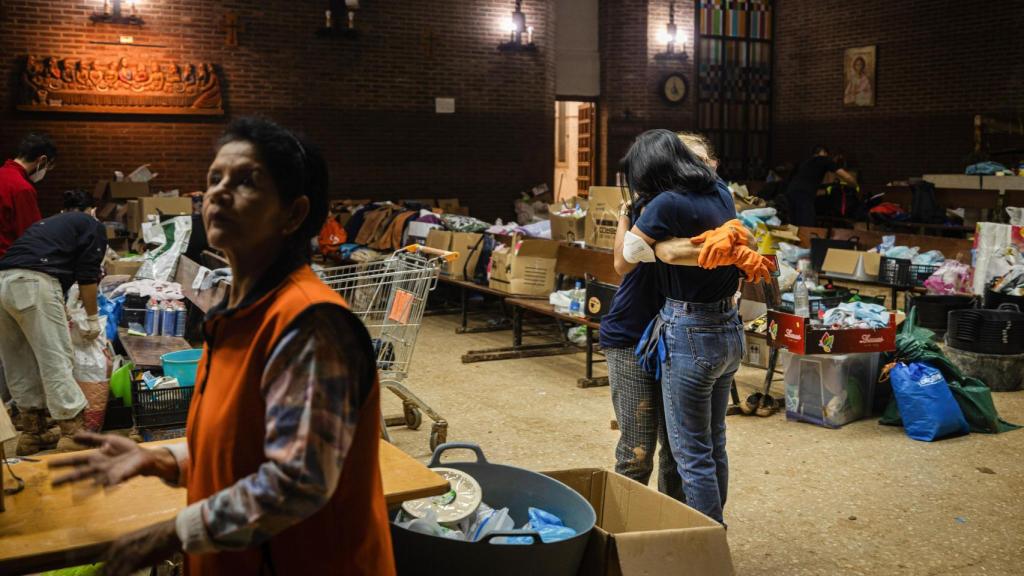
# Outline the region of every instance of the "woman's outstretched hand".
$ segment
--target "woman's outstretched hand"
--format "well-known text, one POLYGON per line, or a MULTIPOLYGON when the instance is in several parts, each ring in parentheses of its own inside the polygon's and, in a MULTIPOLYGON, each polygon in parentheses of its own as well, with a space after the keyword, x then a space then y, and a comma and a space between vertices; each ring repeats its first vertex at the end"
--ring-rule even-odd
POLYGON ((139 475, 156 475, 170 481, 177 478, 177 462, 168 450, 143 448, 130 439, 113 434, 97 434, 89 432, 80 432, 74 437, 77 443, 98 449, 79 452, 69 456, 51 461, 49 468, 67 473, 53 479, 52 484, 56 486, 81 481, 92 480, 96 486, 113 486, 139 475))

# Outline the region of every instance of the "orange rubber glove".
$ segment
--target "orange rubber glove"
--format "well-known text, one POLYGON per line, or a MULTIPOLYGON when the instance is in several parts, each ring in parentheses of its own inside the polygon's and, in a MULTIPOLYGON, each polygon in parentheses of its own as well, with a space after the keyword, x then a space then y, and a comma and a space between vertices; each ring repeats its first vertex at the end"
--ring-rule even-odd
POLYGON ((734 248, 734 253, 736 260, 734 265, 740 269, 746 277, 748 282, 757 283, 771 280, 771 274, 776 268, 773 262, 769 259, 759 254, 745 245, 741 245, 734 248))
POLYGON ((698 265, 703 268, 708 269, 734 264, 733 248, 737 246, 745 246, 749 244, 750 234, 739 220, 733 219, 719 227, 705 232, 690 239, 691 243, 695 245, 702 245, 698 258, 698 265))

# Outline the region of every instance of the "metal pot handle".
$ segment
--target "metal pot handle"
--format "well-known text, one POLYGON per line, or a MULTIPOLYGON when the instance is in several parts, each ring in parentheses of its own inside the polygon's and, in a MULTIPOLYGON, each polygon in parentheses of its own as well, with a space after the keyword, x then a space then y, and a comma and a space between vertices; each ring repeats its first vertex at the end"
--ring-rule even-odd
POLYGON ((455 449, 465 449, 473 451, 477 457, 477 463, 488 463, 479 445, 471 443, 455 442, 441 444, 436 448, 430 461, 428 467, 435 467, 441 464, 441 457, 445 451, 455 449))
POLYGON ((1021 311, 1019 306, 1015 303, 1004 302, 998 306, 997 310, 1006 310, 1015 312, 1020 313, 1021 311))
POLYGON ((485 535, 481 540, 481 542, 488 543, 494 538, 499 537, 530 537, 534 541, 529 545, 535 545, 544 544, 538 532, 529 530, 510 530, 508 531, 493 531, 485 535))

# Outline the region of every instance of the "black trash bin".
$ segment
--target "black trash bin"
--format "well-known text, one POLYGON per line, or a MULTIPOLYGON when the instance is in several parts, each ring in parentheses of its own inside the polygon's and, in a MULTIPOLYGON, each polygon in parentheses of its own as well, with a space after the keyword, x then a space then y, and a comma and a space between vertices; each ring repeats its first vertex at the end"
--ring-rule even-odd
MULTIPOLYGON (((575 538, 544 544, 536 532, 519 530, 489 534, 485 539, 478 542, 463 542, 419 533, 391 524, 391 532, 397 571, 400 576, 414 575, 559 576, 576 576, 592 530, 596 522, 596 514, 588 501, 566 485, 549 477, 521 468, 489 463, 478 445, 447 442, 436 449, 429 466, 441 466, 440 456, 446 451, 454 449, 467 449, 476 453, 476 462, 445 462, 442 466, 460 470, 475 478, 480 485, 484 502, 495 509, 507 508, 518 527, 528 522, 528 507, 541 508, 561 518, 564 524, 577 532, 575 538), (519 536, 531 535, 535 541, 529 545, 491 543, 490 539, 508 535, 519 536)), ((397 508, 391 511, 393 520, 397 508)))

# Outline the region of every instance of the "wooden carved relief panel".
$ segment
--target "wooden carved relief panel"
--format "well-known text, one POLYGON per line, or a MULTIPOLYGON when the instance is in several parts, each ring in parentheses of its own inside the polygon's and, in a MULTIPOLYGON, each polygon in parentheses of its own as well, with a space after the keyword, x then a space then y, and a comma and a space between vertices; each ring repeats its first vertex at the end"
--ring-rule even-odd
POLYGON ((52 56, 42 57, 29 55, 26 60, 26 65, 21 81, 21 95, 17 106, 19 110, 55 112, 133 114, 220 115, 224 113, 220 79, 216 68, 211 63, 179 63, 162 59, 141 59, 124 56, 113 60, 60 58, 52 56))

